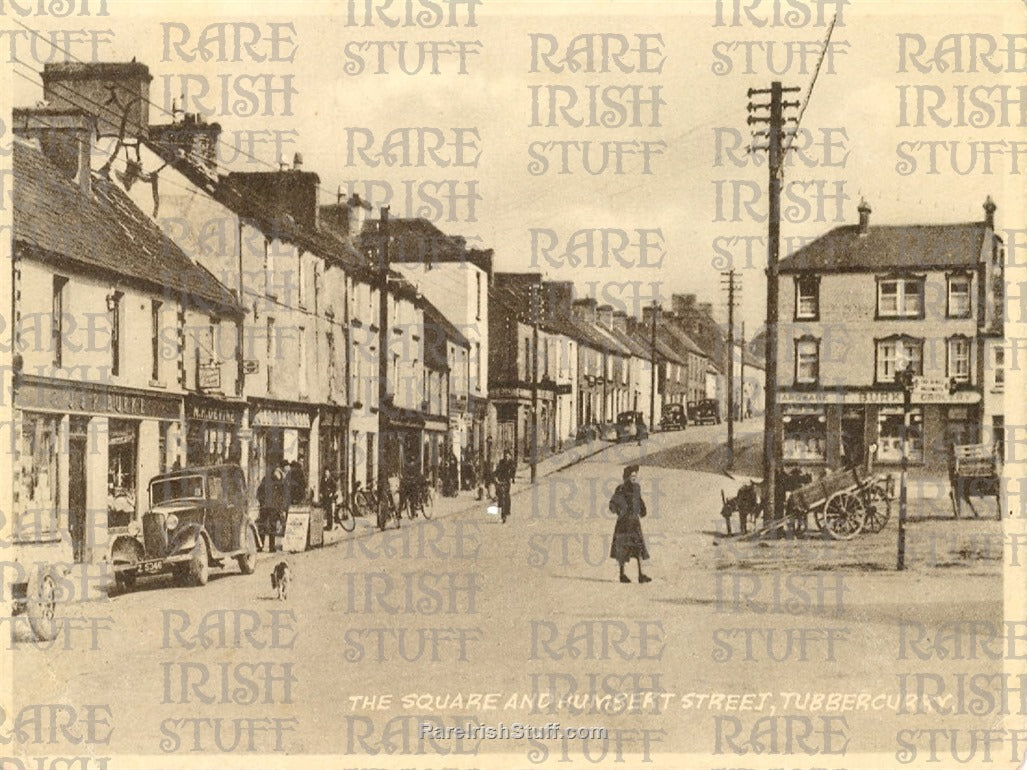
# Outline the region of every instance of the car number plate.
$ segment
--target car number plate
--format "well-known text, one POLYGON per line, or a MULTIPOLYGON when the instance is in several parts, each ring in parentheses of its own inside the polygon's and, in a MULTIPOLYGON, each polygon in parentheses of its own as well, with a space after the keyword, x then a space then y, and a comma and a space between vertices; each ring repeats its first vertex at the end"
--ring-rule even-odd
POLYGON ((164 564, 164 560, 156 560, 142 563, 139 568, 139 571, 145 574, 154 574, 162 571, 164 564))

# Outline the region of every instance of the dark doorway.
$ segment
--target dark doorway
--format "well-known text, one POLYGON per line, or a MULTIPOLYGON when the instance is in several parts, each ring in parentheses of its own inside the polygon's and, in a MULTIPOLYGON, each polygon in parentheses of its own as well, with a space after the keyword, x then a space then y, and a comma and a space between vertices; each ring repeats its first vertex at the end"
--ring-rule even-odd
POLYGON ((863 408, 846 408, 842 415, 841 428, 841 467, 851 467, 863 464, 866 458, 865 425, 865 412, 863 408))
POLYGON ((87 481, 86 477, 87 433, 88 420, 73 417, 70 421, 69 440, 69 527, 75 563, 83 563, 88 559, 87 539, 91 539, 87 531, 87 481))

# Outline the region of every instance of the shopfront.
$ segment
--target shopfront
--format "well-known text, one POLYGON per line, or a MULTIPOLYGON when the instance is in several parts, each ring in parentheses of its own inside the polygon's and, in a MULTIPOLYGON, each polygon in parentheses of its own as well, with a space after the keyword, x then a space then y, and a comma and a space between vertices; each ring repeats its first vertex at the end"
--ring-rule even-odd
POLYGON ((240 401, 235 402, 209 397, 189 395, 185 399, 187 428, 186 439, 186 464, 191 465, 210 465, 224 463, 239 463, 241 459, 241 449, 239 435, 245 403, 240 401))
POLYGON ((25 375, 15 391, 17 448, 16 483, 19 527, 41 533, 54 529, 68 531, 76 561, 97 562, 106 556, 112 533, 122 530, 145 511, 148 479, 170 468, 180 458, 182 397, 92 383, 71 382, 25 375))
POLYGON ((875 463, 882 465, 898 465, 902 462, 904 433, 908 460, 911 466, 937 470, 946 469, 951 444, 977 442, 981 433, 980 393, 973 391, 915 396, 911 399, 908 428, 904 428, 903 393, 898 389, 831 392, 779 392, 782 458, 784 465, 820 465, 837 468, 866 463, 871 446, 876 446, 875 463))
POLYGON ((256 496, 261 480, 283 460, 297 463, 303 478, 303 486, 309 493, 312 483, 310 479, 311 462, 311 431, 313 416, 309 409, 297 409, 295 405, 276 402, 253 401, 251 422, 252 436, 250 447, 248 483, 251 495, 256 496))
POLYGON ((345 480, 348 474, 346 445, 347 413, 343 408, 323 407, 319 410, 318 422, 319 475, 323 474, 326 469, 331 472, 336 480, 345 480))

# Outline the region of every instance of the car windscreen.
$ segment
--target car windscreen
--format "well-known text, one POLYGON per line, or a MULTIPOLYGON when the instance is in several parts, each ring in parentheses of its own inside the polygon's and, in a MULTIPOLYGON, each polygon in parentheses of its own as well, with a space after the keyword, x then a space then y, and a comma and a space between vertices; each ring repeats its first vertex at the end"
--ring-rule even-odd
POLYGON ((151 506, 157 505, 171 501, 186 499, 204 499, 204 477, 200 475, 193 475, 152 481, 150 485, 150 500, 151 506))

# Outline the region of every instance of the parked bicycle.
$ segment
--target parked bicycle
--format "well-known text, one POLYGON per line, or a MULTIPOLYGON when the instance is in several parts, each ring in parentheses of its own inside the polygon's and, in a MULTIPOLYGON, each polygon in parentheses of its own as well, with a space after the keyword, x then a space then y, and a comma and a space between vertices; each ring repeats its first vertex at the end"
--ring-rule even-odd
POLYGON ((410 472, 402 478, 400 484, 400 511, 406 510, 409 518, 413 519, 422 514, 425 519, 430 519, 433 513, 434 499, 434 489, 425 476, 418 472, 410 472))
POLYGON ((351 506, 346 504, 342 499, 341 494, 336 497, 334 509, 335 520, 342 528, 345 532, 352 532, 355 528, 355 516, 351 509, 351 506))
POLYGON ((354 493, 354 509, 361 515, 376 518, 377 527, 384 532, 390 519, 394 520, 398 530, 400 524, 400 513, 390 489, 385 495, 379 507, 378 493, 370 489, 362 489, 358 487, 354 493))

